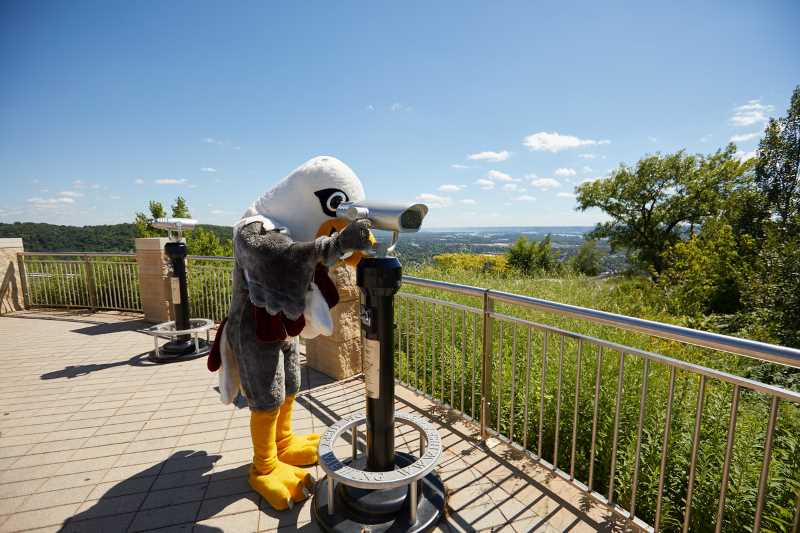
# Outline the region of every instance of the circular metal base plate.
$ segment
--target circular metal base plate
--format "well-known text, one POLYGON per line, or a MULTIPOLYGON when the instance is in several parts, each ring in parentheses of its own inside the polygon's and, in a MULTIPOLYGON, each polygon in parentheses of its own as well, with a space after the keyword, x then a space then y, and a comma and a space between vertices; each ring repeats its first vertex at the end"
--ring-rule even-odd
MULTIPOLYGON (((407 493, 407 487, 371 491, 338 485, 335 493, 333 514, 328 513, 327 486, 327 477, 317 482, 313 502, 313 512, 316 522, 324 531, 340 533, 425 532, 432 531, 444 514, 445 502, 445 494, 443 482, 434 471, 418 481, 417 523, 411 524, 409 520, 408 497, 404 498, 396 512, 388 516, 381 513, 366 512, 363 506, 373 504, 385 497, 388 508, 397 508, 398 489, 407 493)), ((400 468, 416 461, 415 457, 409 454, 396 452, 396 464, 400 468)), ((375 505, 373 510, 377 510, 382 505, 375 505)))
POLYGON ((195 351, 195 345, 193 340, 182 342, 169 342, 160 347, 158 352, 151 352, 148 358, 150 361, 158 363, 166 363, 181 360, 187 360, 207 355, 211 349, 211 345, 203 339, 198 339, 199 350, 195 351))

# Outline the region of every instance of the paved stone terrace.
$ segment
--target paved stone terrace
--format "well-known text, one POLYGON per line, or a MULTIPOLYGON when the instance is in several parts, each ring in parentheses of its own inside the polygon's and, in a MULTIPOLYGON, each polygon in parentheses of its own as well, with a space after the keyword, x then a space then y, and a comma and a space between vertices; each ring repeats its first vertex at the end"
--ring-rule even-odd
MULTIPOLYGON (((251 455, 248 409, 222 405, 215 389, 217 376, 206 371, 204 358, 163 365, 150 364, 147 358, 153 340, 135 330, 146 325, 137 315, 72 311, 30 311, 0 318, 2 381, 0 388, 0 532, 27 531, 156 531, 238 532, 288 530, 318 531, 310 512, 310 502, 277 514, 249 488, 246 477, 251 455)), ((582 493, 502 444, 485 451, 476 438, 476 428, 409 391, 398 386, 397 410, 427 415, 438 426, 446 451, 439 470, 449 491, 448 520, 438 528, 442 531, 591 531, 612 529, 603 506, 591 506, 582 493)), ((358 377, 336 383, 312 369, 305 369, 295 424, 297 430, 322 432, 334 419, 364 409, 363 383, 358 377)), ((398 449, 416 451, 417 435, 409 431, 398 436, 398 449)), ((341 457, 349 455, 350 444, 342 442, 339 451, 341 457)), ((319 466, 310 469, 320 479, 319 466)))

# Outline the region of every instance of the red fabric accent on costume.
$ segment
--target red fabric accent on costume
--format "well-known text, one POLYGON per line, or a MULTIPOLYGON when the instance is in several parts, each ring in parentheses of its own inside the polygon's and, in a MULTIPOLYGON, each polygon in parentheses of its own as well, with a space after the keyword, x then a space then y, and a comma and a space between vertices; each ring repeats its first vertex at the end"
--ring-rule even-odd
POLYGON ((217 330, 213 344, 208 356, 207 363, 207 367, 209 371, 214 372, 218 370, 221 366, 221 344, 223 336, 225 324, 227 320, 226 316, 220 324, 217 330))
POLYGON ((322 265, 318 264, 315 270, 314 277, 314 282, 320 290, 329 307, 332 308, 339 303, 339 296, 337 288, 329 276, 326 268, 322 265))
POLYGON ((270 315, 264 308, 255 306, 251 304, 253 310, 253 314, 256 325, 256 335, 258 340, 262 342, 275 342, 285 340, 287 337, 286 327, 284 325, 282 313, 278 315, 270 315))
POLYGON ((299 335, 305 326, 305 319, 303 315, 300 315, 298 319, 294 320, 290 320, 282 313, 278 316, 280 316, 288 336, 293 337, 299 335))

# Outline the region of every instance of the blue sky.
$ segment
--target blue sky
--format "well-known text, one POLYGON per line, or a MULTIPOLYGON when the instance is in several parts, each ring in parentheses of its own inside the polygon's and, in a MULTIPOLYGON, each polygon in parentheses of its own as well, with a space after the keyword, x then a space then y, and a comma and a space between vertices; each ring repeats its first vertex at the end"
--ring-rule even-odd
POLYGON ((0 6, 0 221, 36 221, 80 225, 129 221, 152 198, 168 203, 179 193, 187 198, 193 215, 205 223, 231 224, 259 194, 308 158, 322 154, 336 155, 357 171, 371 199, 425 200, 433 207, 427 226, 593 224, 602 218, 598 212, 578 213, 571 193, 576 183, 605 175, 609 169, 656 151, 711 152, 737 136, 742 154, 753 151, 765 117, 784 113, 791 91, 800 81, 800 2, 782 2, 448 2, 47 2, 5 1, 0 6))

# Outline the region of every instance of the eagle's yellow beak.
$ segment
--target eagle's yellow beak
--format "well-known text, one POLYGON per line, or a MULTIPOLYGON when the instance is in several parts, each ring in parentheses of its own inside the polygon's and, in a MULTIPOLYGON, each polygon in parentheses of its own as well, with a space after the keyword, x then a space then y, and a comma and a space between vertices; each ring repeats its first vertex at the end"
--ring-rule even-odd
MULTIPOLYGON (((337 218, 325 221, 318 229, 317 237, 324 236, 329 236, 336 232, 340 232, 348 225, 349 221, 345 219, 337 218)), ((363 256, 362 251, 356 251, 341 261, 351 266, 356 266, 363 256)), ((377 242, 373 234, 370 232, 369 240, 373 247, 378 243, 377 242)))

